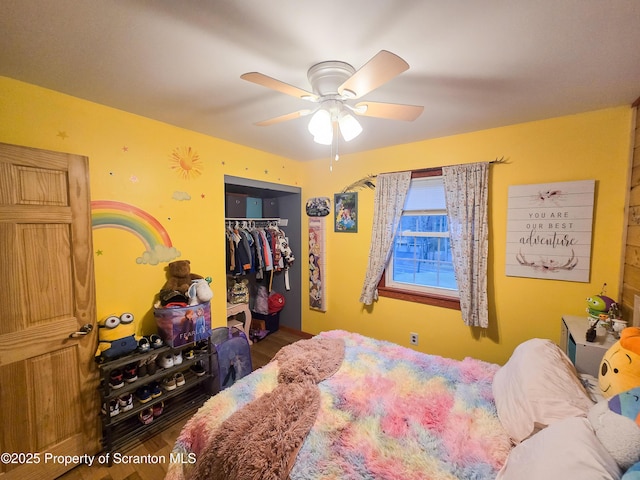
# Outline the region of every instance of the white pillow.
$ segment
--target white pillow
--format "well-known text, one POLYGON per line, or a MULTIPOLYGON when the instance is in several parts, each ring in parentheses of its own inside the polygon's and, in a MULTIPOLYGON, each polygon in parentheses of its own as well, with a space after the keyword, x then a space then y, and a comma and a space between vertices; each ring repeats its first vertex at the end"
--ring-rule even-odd
POLYGON ((510 453, 504 466, 497 476, 495 480, 540 480, 563 479, 588 479, 619 480, 622 473, 616 462, 597 438, 588 420, 583 417, 572 417, 557 422, 516 446, 510 453))
POLYGON ((557 420, 574 416, 586 416, 587 412, 594 404, 581 384, 574 366, 564 352, 553 341, 542 339, 534 339, 521 343, 514 351, 507 363, 497 371, 493 381, 493 392, 499 418, 503 426, 514 442, 518 443, 557 420))

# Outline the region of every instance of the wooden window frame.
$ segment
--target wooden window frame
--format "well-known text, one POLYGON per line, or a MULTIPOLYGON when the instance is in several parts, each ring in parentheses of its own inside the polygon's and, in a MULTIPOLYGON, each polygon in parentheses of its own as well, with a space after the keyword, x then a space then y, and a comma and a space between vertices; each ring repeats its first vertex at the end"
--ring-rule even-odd
MULTIPOLYGON (((460 300, 456 298, 431 293, 417 292, 391 287, 387 287, 385 282, 386 268, 377 286, 379 296, 392 298, 401 300, 430 305, 451 309, 460 310, 460 300)), ((411 178, 418 178, 438 176, 442 176, 442 167, 432 168, 412 171, 411 178)))

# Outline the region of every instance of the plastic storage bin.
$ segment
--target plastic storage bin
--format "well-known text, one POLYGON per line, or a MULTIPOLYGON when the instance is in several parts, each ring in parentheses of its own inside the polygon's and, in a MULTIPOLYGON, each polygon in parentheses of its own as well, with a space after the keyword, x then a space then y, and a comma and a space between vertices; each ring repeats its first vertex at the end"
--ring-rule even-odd
POLYGON ((154 313, 159 335, 163 339, 164 343, 172 347, 179 347, 191 343, 207 339, 211 334, 211 323, 210 302, 186 307, 166 308, 155 308, 154 313))

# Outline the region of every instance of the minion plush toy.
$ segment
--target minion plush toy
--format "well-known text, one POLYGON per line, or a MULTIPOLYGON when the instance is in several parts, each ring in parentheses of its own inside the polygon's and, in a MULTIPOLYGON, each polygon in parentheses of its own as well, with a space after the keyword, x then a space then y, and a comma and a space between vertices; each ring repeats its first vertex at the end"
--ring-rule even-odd
POLYGON ((101 362, 105 360, 109 360, 133 352, 137 347, 137 341, 135 338, 135 324, 133 323, 134 317, 132 313, 123 313, 121 316, 111 315, 98 322, 98 330, 99 344, 95 355, 96 361, 101 362))

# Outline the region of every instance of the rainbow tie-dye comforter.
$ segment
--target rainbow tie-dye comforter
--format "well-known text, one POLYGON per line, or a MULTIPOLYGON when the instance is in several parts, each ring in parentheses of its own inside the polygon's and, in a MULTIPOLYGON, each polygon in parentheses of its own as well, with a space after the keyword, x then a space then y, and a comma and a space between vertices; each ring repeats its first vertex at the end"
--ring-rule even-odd
MULTIPOLYGON (((459 361, 417 352, 401 346, 342 331, 320 333, 319 338, 343 339, 345 346, 343 363, 334 374, 318 383, 320 394, 320 407, 314 423, 296 455, 295 463, 288 473, 290 479, 392 479, 396 480, 455 479, 494 479, 506 460, 511 444, 498 419, 492 393, 492 379, 499 366, 470 358, 459 361)), ((272 362, 211 398, 185 426, 174 447, 174 455, 182 453, 182 458, 201 458, 220 424, 245 405, 275 389, 278 381, 278 362, 272 362)), ((172 480, 188 480, 196 470, 189 462, 170 464, 167 477, 172 480)), ((255 446, 255 455, 260 455, 260 448, 255 446)))

